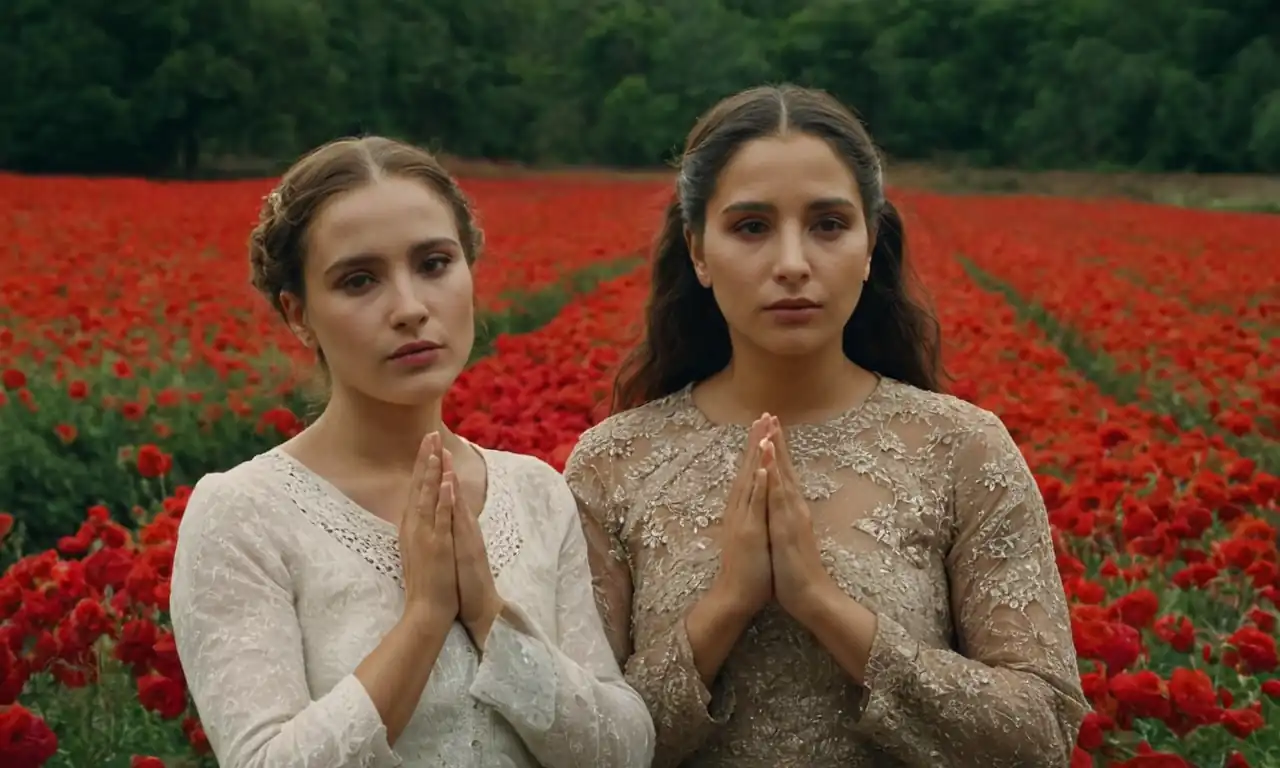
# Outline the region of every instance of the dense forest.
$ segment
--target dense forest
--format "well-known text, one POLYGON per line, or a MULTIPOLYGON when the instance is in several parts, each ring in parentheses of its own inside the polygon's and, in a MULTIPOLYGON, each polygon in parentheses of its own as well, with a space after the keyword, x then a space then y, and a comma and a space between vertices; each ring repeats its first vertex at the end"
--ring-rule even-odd
POLYGON ((747 85, 787 80, 826 88, 858 110, 891 157, 1007 167, 1280 172, 1280 3, 1271 0, 434 0, 6 0, 0 4, 0 67, 6 83, 0 103, 0 167, 33 172, 201 174, 234 157, 274 164, 334 136, 372 131, 417 140, 456 154, 526 162, 649 166, 669 161, 696 115, 722 96, 747 85))

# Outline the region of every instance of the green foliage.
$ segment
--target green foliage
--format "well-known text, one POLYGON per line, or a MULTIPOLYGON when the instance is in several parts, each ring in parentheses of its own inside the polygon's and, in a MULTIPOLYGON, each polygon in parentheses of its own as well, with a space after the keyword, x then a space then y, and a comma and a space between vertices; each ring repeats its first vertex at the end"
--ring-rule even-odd
POLYGON ((194 755, 178 720, 166 720, 138 705, 137 686, 128 669, 107 655, 107 643, 100 640, 98 649, 101 655, 97 681, 84 687, 70 688, 59 683, 47 672, 33 676, 22 698, 22 703, 40 715, 59 736, 59 752, 42 768, 78 768, 89 765, 105 768, 130 768, 133 755, 159 755, 166 766, 177 768, 216 768, 216 761, 210 756, 198 757, 194 755))
POLYGON ((1202 171, 1280 171, 1280 8, 1270 0, 970 0, 963 2, 834 0, 469 0, 465 3, 337 0, 97 1, 10 0, 0 5, 0 68, 6 72, 6 94, 0 102, 0 167, 31 171, 202 174, 248 160, 256 171, 275 169, 322 140, 358 132, 385 133, 443 147, 453 154, 538 162, 651 166, 670 160, 695 117, 719 97, 751 84, 789 80, 828 89, 858 109, 893 156, 1027 167, 1129 168, 1202 171))

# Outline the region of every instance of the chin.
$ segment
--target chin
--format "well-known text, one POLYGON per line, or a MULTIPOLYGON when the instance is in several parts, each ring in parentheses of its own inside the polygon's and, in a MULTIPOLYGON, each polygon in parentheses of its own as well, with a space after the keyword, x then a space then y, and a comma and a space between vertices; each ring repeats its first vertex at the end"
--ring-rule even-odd
POLYGON ((432 403, 441 400, 448 392, 457 376, 457 372, 440 370, 425 372, 398 382, 381 382, 381 386, 369 393, 375 399, 398 406, 415 407, 432 403))
POLYGON ((825 329, 797 327, 799 328, 773 329, 756 339, 756 345, 767 353, 781 357, 805 357, 810 356, 834 344, 838 345, 842 342, 838 336, 834 337, 825 329))

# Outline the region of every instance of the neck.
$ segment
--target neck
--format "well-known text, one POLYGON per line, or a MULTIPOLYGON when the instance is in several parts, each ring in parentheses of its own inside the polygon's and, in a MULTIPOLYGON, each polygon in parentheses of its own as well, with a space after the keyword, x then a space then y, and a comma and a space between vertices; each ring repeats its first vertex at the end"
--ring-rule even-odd
POLYGON ((736 345, 729 365, 720 375, 727 398, 752 419, 766 412, 778 417, 782 422, 794 424, 823 419, 848 408, 865 394, 861 385, 865 381, 874 381, 874 376, 848 360, 839 347, 820 351, 808 356, 779 358, 762 350, 736 345))
POLYGON ((355 394, 335 391, 325 410, 310 428, 317 437, 332 447, 333 453, 340 453, 358 466, 375 467, 382 471, 393 470, 411 472, 423 439, 431 432, 439 432, 444 448, 458 457, 465 444, 445 426, 442 419, 442 400, 436 400, 422 405, 404 406, 371 400, 355 394))

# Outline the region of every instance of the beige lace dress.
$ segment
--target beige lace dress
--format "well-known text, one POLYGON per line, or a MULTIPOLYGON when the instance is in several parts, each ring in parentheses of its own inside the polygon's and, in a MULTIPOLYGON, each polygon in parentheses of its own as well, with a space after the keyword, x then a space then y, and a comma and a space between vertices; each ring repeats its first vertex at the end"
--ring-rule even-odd
POLYGON ((1024 459, 998 417, 971 404, 884 378, 861 406, 825 422, 786 428, 785 435, 808 499, 826 568, 843 590, 879 616, 864 687, 856 684, 806 629, 773 603, 757 616, 734 648, 709 691, 695 669, 683 618, 718 571, 717 535, 724 499, 744 449, 746 426, 714 424, 694 405, 689 388, 606 420, 583 434, 564 471, 585 520, 598 600, 615 653, 654 716, 658 743, 654 766, 764 768, 841 766, 994 768, 1067 765, 1087 703, 1083 697, 1067 610, 1042 496, 1024 459))

